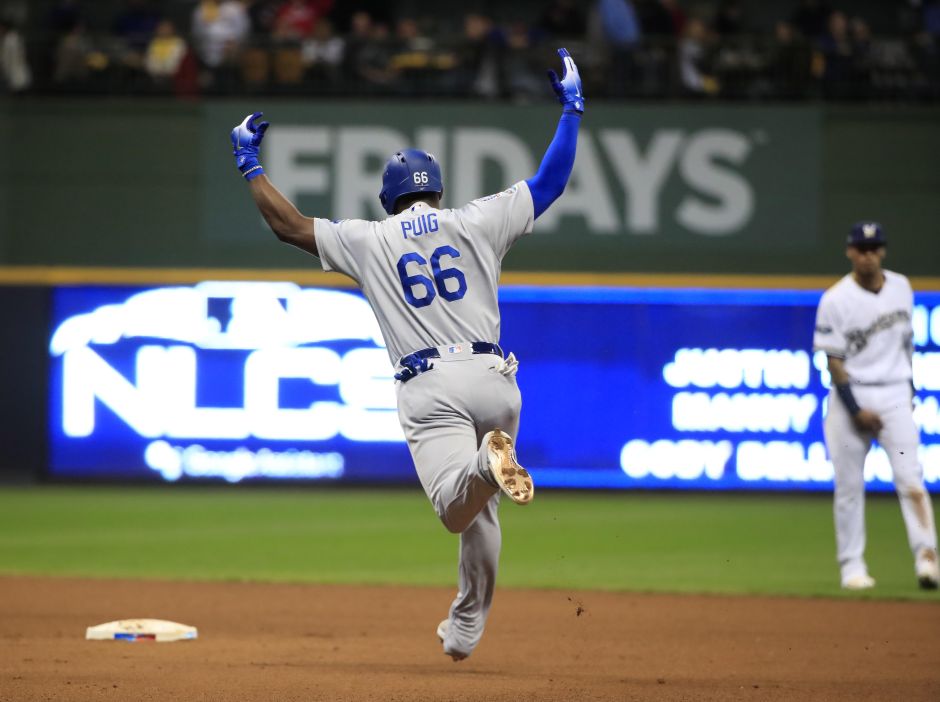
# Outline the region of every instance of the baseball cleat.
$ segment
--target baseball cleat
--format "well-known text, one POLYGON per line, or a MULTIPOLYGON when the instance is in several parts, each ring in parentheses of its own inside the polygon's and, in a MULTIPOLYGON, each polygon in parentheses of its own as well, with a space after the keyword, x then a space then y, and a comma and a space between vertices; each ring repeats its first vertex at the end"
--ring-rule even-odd
POLYGON ((871 576, 866 573, 850 576, 842 581, 842 588, 849 590, 860 590, 871 589, 876 585, 876 581, 871 576))
MULTIPOLYGON (((439 623, 436 632, 440 642, 443 645, 447 633, 449 628, 449 619, 445 619, 439 623)), ((453 661, 456 662, 463 660, 467 657, 466 654, 449 652, 445 649, 445 655, 450 656, 453 661)))
POLYGON ((517 461, 512 439, 509 435, 497 428, 484 437, 487 447, 490 473, 497 486, 516 504, 524 505, 530 503, 534 496, 534 485, 530 475, 517 461))
POLYGON ((917 557, 916 572, 920 588, 926 590, 936 590, 940 584, 940 566, 938 566, 938 560, 936 550, 926 548, 921 550, 917 557))

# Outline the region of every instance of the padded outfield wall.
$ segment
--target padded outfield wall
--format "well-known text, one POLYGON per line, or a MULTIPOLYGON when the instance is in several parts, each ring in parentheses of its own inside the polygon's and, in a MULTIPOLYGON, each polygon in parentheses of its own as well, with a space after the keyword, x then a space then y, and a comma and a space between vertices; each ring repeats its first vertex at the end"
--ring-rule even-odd
MULTIPOLYGON (((263 100, 192 103, 163 101, 9 101, 0 107, 0 125, 8 137, 0 183, 0 265, 156 266, 265 268, 317 266, 316 262, 275 243, 260 221, 232 165, 227 132, 247 111, 263 108, 274 124, 265 143, 264 164, 275 182, 308 213, 337 218, 382 216, 376 195, 383 158, 403 145, 416 144, 437 153, 444 165, 448 206, 495 191, 533 172, 553 131, 558 110, 550 106, 489 106, 472 103, 283 101, 263 100)), ((832 274, 845 270, 841 241, 851 221, 876 217, 887 226, 892 243, 889 265, 914 276, 935 276, 940 258, 940 109, 795 106, 770 107, 682 105, 630 106, 594 104, 585 119, 574 173, 566 196, 539 221, 536 234, 519 245, 506 260, 507 270, 832 274)))
MULTIPOLYGON (((847 270, 841 243, 849 222, 866 216, 884 221, 892 241, 888 265, 912 276, 918 297, 918 409, 931 485, 940 480, 938 405, 940 389, 940 232, 940 110, 907 108, 656 106, 592 106, 579 141, 579 154, 568 192, 506 259, 505 343, 525 357, 524 386, 531 407, 550 407, 560 387, 579 387, 580 407, 611 406, 611 362, 620 383, 602 453, 570 457, 551 442, 552 418, 526 414, 533 461, 558 486, 827 489, 819 428, 827 381, 810 350, 811 320, 819 292, 847 270), (669 369, 699 353, 708 367, 711 357, 785 364, 787 377, 758 380, 674 379, 669 369), (712 424, 716 401, 736 412, 750 402, 765 403, 780 422, 752 428, 712 424), (712 465, 676 467, 674 452, 652 461, 653 447, 706 456, 721 449, 712 465), (747 465, 776 466, 754 452, 786 449, 788 473, 757 475, 747 465), (642 386, 647 425, 637 426, 632 393, 642 386), (586 309, 619 319, 600 336, 586 309), (582 353, 582 378, 569 386, 570 356, 582 353), (546 328, 565 337, 540 346, 546 328), (562 334, 572 319, 582 325, 574 336, 562 334), (589 337, 599 343, 567 347, 589 337)), ((275 125, 265 142, 265 168, 307 213, 335 217, 381 217, 376 192, 385 155, 409 142, 433 151, 444 161, 448 205, 495 191, 533 172, 555 125, 555 108, 382 103, 97 101, 49 100, 0 103, 0 131, 9 136, 0 182, 0 308, 7 340, 0 379, 4 445, 0 479, 46 473, 69 480, 87 464, 101 468, 102 456, 81 453, 83 441, 122 459, 112 466, 120 476, 155 479, 166 466, 146 463, 152 444, 186 450, 172 429, 139 426, 138 409, 153 407, 145 388, 171 387, 161 381, 145 384, 135 363, 160 356, 195 359, 200 388, 224 387, 255 347, 232 351, 221 366, 214 346, 124 329, 57 350, 51 342, 57 328, 90 323, 152 289, 154 300, 166 297, 157 287, 225 280, 232 288, 205 309, 223 321, 246 280, 292 281, 298 299, 318 288, 347 289, 347 278, 318 272, 317 261, 276 242, 263 225, 232 165, 227 132, 247 111, 262 106, 275 125), (66 413, 68 397, 86 398, 84 415, 66 413), (97 364, 97 376, 65 358, 97 364)), ((300 441, 303 451, 343 456, 343 480, 414 479, 399 436, 347 437, 339 430, 333 438, 300 441), (398 461, 388 475, 366 475, 376 440, 398 461)), ((241 398, 199 392, 191 411, 242 410, 241 398)), ((320 378, 315 391, 345 413, 358 395, 320 378)), ((321 355, 380 358, 380 348, 349 348, 320 340, 311 347, 321 355)), ((220 457, 271 450, 249 426, 250 441, 216 445, 220 457)), ((387 397, 368 397, 365 407, 381 420, 391 409, 387 397)), ((308 404, 309 387, 274 408, 290 412, 308 404)), ((208 430, 185 441, 203 446, 223 440, 208 430)), ((886 490, 882 460, 868 476, 886 490)), ((354 376, 371 382, 389 373, 383 368, 354 376)), ((182 320, 179 309, 161 309, 156 318, 182 320)))

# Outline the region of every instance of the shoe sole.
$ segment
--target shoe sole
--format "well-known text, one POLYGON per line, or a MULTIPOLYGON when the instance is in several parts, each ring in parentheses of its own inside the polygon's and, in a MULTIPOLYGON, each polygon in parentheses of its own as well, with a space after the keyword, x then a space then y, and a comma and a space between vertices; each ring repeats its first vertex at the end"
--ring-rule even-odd
POLYGON ((525 505, 530 503, 534 496, 534 484, 529 474, 516 460, 512 439, 506 434, 499 430, 495 430, 489 440, 488 450, 490 454, 490 461, 491 473, 499 488, 516 504, 525 505))
POLYGON ((938 590, 938 581, 930 576, 919 577, 919 585, 921 589, 926 590, 938 590))

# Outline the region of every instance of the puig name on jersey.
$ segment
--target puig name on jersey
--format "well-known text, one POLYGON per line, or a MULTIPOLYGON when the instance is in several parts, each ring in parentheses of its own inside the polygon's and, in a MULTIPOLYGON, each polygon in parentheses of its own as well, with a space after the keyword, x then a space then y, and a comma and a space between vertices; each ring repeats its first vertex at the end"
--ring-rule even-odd
POLYGON ((849 354, 856 354, 863 350, 867 345, 871 337, 878 332, 888 329, 895 324, 899 322, 909 322, 911 318, 910 312, 906 310, 898 310, 881 315, 868 328, 862 329, 849 330, 846 334, 847 348, 849 354))

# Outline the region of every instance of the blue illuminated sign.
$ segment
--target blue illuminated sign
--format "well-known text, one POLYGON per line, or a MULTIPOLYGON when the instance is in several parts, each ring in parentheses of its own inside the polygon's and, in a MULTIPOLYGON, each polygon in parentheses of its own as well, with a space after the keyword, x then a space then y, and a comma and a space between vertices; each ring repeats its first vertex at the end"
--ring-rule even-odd
MULTIPOLYGON (((50 410, 51 472, 56 477, 253 480, 295 479, 362 482, 415 482, 413 466, 398 423, 392 373, 384 343, 368 305, 358 292, 305 288, 289 283, 206 282, 194 286, 149 288, 65 287, 55 289, 50 410)), ((540 487, 751 489, 831 489, 832 471, 821 436, 829 380, 824 357, 810 350, 818 291, 667 290, 511 287, 502 289, 503 347, 519 356, 523 409, 518 448, 540 487)), ((918 294, 914 313, 916 420, 922 430, 921 460, 928 484, 940 483, 940 293, 918 294)), ((872 489, 891 489, 890 468, 883 450, 872 451, 864 470, 872 489)))

